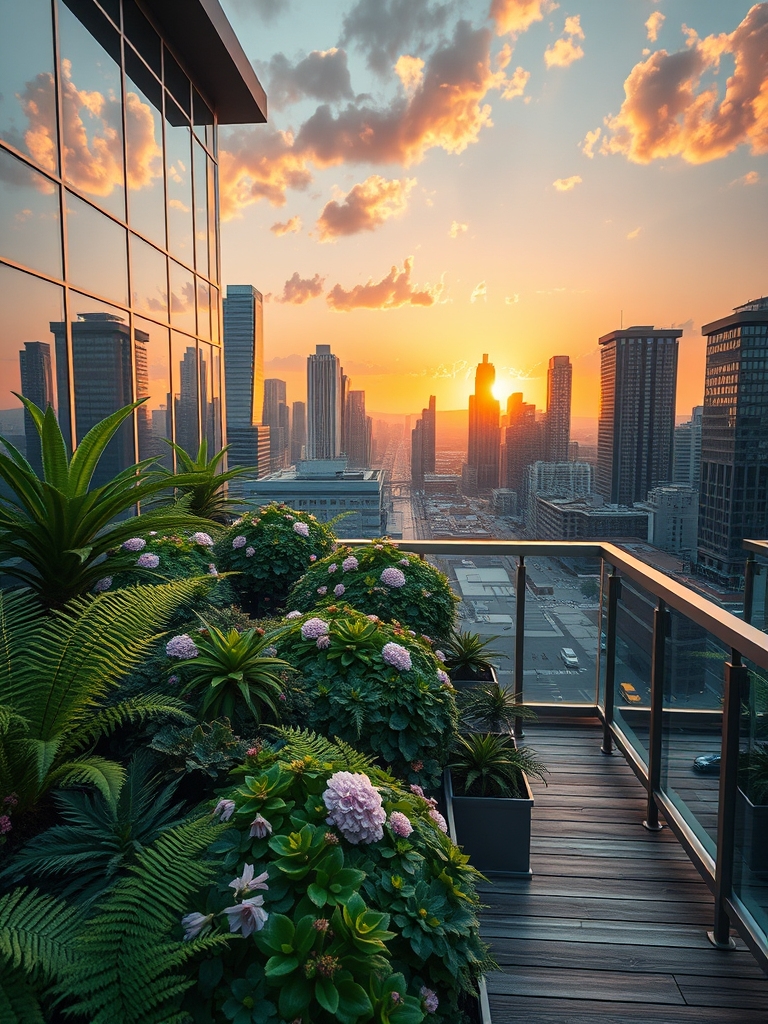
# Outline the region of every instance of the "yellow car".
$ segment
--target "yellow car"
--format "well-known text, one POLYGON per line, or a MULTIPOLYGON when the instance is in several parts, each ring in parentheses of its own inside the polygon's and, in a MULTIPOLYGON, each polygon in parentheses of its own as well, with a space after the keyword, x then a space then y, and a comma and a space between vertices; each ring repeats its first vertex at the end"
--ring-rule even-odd
POLYGON ((632 704, 641 703, 641 697, 632 684, 628 682, 621 682, 619 689, 621 695, 626 702, 632 704))

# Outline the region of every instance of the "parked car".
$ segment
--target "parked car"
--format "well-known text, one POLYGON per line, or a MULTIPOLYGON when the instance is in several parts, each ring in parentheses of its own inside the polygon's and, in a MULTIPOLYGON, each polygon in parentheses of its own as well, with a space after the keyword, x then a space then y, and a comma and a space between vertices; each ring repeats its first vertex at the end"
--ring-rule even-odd
POLYGON ((567 668, 579 668, 579 660, 574 650, 570 648, 562 648, 560 652, 560 656, 567 668))
POLYGON ((634 704, 641 703, 641 697, 640 695, 632 684, 628 682, 621 682, 619 688, 619 690, 622 697, 627 703, 634 704))

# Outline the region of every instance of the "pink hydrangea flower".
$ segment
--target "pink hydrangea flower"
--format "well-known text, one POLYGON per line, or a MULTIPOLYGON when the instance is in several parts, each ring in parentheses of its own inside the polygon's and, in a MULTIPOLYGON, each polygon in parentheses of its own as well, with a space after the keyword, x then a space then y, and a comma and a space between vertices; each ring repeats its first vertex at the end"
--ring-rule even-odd
POLYGON ((229 820, 235 812, 236 806, 235 801, 230 799, 220 799, 217 804, 213 812, 214 816, 219 818, 220 821, 225 822, 229 820))
POLYGON ((420 797, 424 799, 425 795, 422 787, 416 784, 411 784, 409 788, 411 792, 415 795, 420 797))
POLYGON ((243 864, 243 874, 229 883, 229 887, 235 890, 236 897, 240 897, 247 894, 248 892, 261 889, 268 890, 268 874, 267 870, 254 878, 254 864, 243 864))
POLYGON ((287 619, 295 619, 301 617, 301 613, 297 610, 293 610, 288 612, 286 616, 287 619))
POLYGON ((405 585, 406 578, 403 572, 395 567, 391 566, 384 569, 380 576, 380 581, 390 588, 399 588, 405 585))
POLYGON ((114 579, 110 576, 105 576, 94 584, 93 591, 96 593, 101 593, 107 591, 111 586, 114 579))
POLYGON ((313 617, 306 621, 301 627, 301 635, 304 640, 315 640, 327 634, 329 629, 328 623, 318 617, 313 617))
POLYGON ((429 810, 429 817, 436 823, 438 828, 444 833, 447 834, 448 830, 446 821, 442 814, 434 807, 429 810))
POLYGON ((302 522, 294 522, 293 527, 294 532, 301 536, 305 537, 309 537, 309 528, 307 524, 302 522))
POLYGON ((199 653, 197 646, 188 634, 182 634, 171 639, 166 646, 166 653, 168 657, 182 659, 187 659, 197 657, 199 653))
POLYGON ((250 827, 250 837, 261 839, 271 835, 273 830, 269 821, 260 814, 257 814, 253 820, 250 827))
POLYGON ((160 563, 160 559, 158 555, 145 552, 139 556, 136 562, 136 566, 143 568, 154 569, 158 567, 160 563))
POLYGON ((191 542, 206 547, 212 547, 215 543, 208 533, 201 531, 196 531, 190 538, 191 542))
POLYGON ((335 825, 346 839, 354 845, 376 842, 383 838, 383 825, 386 820, 386 813, 382 805, 381 797, 366 775, 340 771, 329 777, 327 788, 323 794, 323 801, 329 812, 327 824, 335 825))
POLYGON ((412 667, 412 660, 410 654, 407 649, 400 645, 393 642, 388 642, 383 648, 381 652, 383 661, 401 671, 409 671, 412 667))
POLYGON ((331 641, 329 636, 325 635, 319 637, 316 642, 316 647, 320 650, 325 650, 329 648, 331 641))
POLYGON ((256 552, 255 553, 255 548, 251 546, 250 546, 246 548, 245 554, 247 558, 250 558, 254 556, 256 552))
POLYGON ((184 916, 181 920, 181 924, 184 930, 184 941, 190 941, 209 930, 209 929, 215 915, 211 914, 206 915, 196 912, 184 916))
POLYGON ((310 554, 309 559, 310 562, 314 562, 317 561, 317 555, 313 554, 310 554))
POLYGON ((409 563, 409 559, 405 558, 403 558, 399 560, 399 564, 406 566, 407 566, 411 563, 409 563))
POLYGON ((342 561, 342 568, 344 572, 353 571, 357 569, 359 565, 358 559, 354 555, 350 555, 342 561))
POLYGON ((376 623, 380 621, 378 616, 374 614, 370 614, 366 616, 372 622, 376 623))
POLYGON ((441 662, 445 663, 446 659, 446 655, 440 650, 435 650, 434 654, 437 659, 441 662))
POLYGON ((343 584, 339 584, 334 587, 334 592, 335 596, 340 597, 344 594, 346 589, 343 584))
POLYGON ((431 1014, 435 1014, 439 1006, 439 1001, 435 992, 425 986, 421 986, 420 994, 425 1010, 431 1014))
POLYGON ((336 572, 338 568, 338 566, 336 563, 332 563, 328 566, 327 570, 329 574, 332 574, 336 572))
POLYGON ((10 816, 6 815, 0 815, 0 834, 5 834, 9 833, 12 829, 12 824, 10 816))
POLYGON ((322 586, 318 588, 317 589, 317 593, 322 596, 326 595, 328 590, 327 586, 322 586))
POLYGON ((211 562, 208 567, 208 574, 213 576, 217 578, 219 574, 216 566, 211 562))
POLYGON ((442 670, 438 670, 437 675, 438 681, 442 684, 453 688, 450 678, 446 672, 442 670))
POLYGON ((288 521, 294 521, 294 516, 287 514, 283 517, 288 521))
POLYGON ((389 817, 388 822, 393 832, 398 836, 406 839, 413 831, 413 827, 407 816, 401 812, 397 811, 393 811, 389 817))
POLYGON ((146 546, 146 540, 139 537, 136 537, 127 539, 122 545, 123 549, 130 552, 141 552, 146 546))
POLYGON ((262 930, 266 923, 269 915, 263 908, 264 896, 257 896, 246 900, 232 907, 225 908, 223 912, 228 916, 230 932, 234 933, 240 931, 245 939, 254 932, 262 930))
POLYGON ((246 536, 242 535, 238 535, 233 539, 232 544, 233 549, 239 549, 245 546, 247 542, 246 536))

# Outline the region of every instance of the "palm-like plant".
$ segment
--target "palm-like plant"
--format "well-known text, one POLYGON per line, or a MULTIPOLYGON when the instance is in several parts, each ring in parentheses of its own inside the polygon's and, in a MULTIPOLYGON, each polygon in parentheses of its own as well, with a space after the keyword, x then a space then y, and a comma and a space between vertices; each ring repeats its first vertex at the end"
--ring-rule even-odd
POLYGON ((500 685, 497 680, 487 683, 482 683, 458 694, 457 698, 464 720, 470 725, 492 732, 499 732, 503 729, 510 731, 513 727, 516 719, 535 720, 537 716, 534 710, 516 701, 514 692, 500 685))
MULTIPOLYGON (((110 440, 141 402, 137 402, 117 411, 90 429, 71 457, 51 406, 44 412, 26 397, 19 395, 40 436, 43 471, 42 480, 24 457, 7 439, 0 438, 8 454, 0 453, 0 476, 12 493, 0 495, 0 562, 5 573, 27 584, 47 607, 59 608, 74 598, 86 593, 106 574, 102 559, 109 550, 119 549, 110 560, 110 574, 132 567, 137 559, 128 552, 119 552, 120 545, 135 533, 135 519, 118 518, 169 485, 165 475, 147 470, 153 459, 145 460, 118 473, 109 483, 91 488, 94 472, 110 440)), ((182 505, 153 508, 142 517, 143 530, 198 529, 211 525, 192 516, 182 505)), ((187 478, 180 476, 177 483, 184 487, 187 478)))
POLYGON ((195 593, 203 581, 196 579, 149 587, 144 585, 78 599, 46 616, 33 596, 23 590, 0 594, 0 741, 0 793, 15 793, 19 800, 18 813, 31 808, 52 788, 80 785, 95 786, 109 803, 115 803, 123 783, 124 769, 118 764, 91 752, 96 742, 123 724, 165 714, 186 721, 192 720, 180 700, 151 692, 110 702, 119 680, 143 660, 174 612, 195 593))
POLYGON ((194 515, 220 523, 225 522, 229 512, 242 505, 241 501, 227 497, 225 485, 230 481, 246 474, 255 475, 258 467, 235 467, 224 471, 221 466, 229 449, 229 445, 214 454, 209 458, 207 440, 201 442, 195 459, 179 445, 167 440, 176 455, 177 463, 187 482, 181 482, 168 470, 160 467, 159 471, 167 476, 179 494, 187 498, 189 511, 194 515))
POLYGON ((467 796, 485 796, 518 797, 522 795, 522 780, 524 775, 538 778, 546 782, 544 775, 547 769, 534 752, 527 748, 517 748, 509 735, 485 734, 473 734, 467 737, 459 736, 450 767, 455 778, 467 796))
POLYGON ((444 645, 445 661, 446 666, 451 675, 460 678, 478 678, 490 672, 492 665, 491 658, 505 657, 502 653, 490 649, 489 645, 499 639, 498 635, 482 637, 478 634, 467 631, 454 630, 444 645))
POLYGON ((188 668, 188 677, 182 692, 203 692, 198 716, 207 720, 223 717, 232 718, 239 705, 244 703, 256 722, 260 722, 263 708, 267 708, 277 720, 279 716, 276 703, 284 687, 278 671, 291 671, 292 667, 284 660, 265 654, 270 639, 259 635, 254 629, 241 633, 234 629, 224 632, 204 622, 204 632, 195 641, 199 654, 193 658, 178 662, 179 668, 188 668))

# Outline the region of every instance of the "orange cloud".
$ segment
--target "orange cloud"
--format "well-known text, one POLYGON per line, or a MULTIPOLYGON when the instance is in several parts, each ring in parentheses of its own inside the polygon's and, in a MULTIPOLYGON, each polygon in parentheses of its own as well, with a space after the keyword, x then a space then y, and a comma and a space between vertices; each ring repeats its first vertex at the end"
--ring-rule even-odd
POLYGON ((357 285, 349 290, 345 289, 337 283, 325 297, 330 310, 347 312, 360 308, 382 310, 397 308, 407 305, 430 307, 439 299, 443 288, 442 284, 434 286, 426 285, 419 289, 414 287, 411 280, 413 257, 409 256, 404 260, 403 269, 399 270, 397 266, 392 267, 389 274, 380 281, 374 283, 370 278, 365 285, 357 285))
POLYGON ((483 302, 487 301, 487 288, 486 281, 484 280, 476 285, 470 296, 470 302, 473 304, 481 299, 483 302))
POLYGON ((641 231, 641 227, 637 227, 628 233, 625 237, 629 240, 634 240, 640 235, 641 231))
POLYGON ((732 181, 728 187, 732 187, 736 185, 740 185, 749 186, 761 183, 761 178, 758 172, 753 170, 748 172, 739 178, 732 181))
POLYGON ((306 156, 295 149, 293 136, 289 133, 265 128, 246 128, 236 130, 228 135, 219 157, 221 215, 223 220, 239 217, 243 208, 264 198, 275 206, 285 205, 285 193, 288 188, 300 190, 306 188, 313 179, 306 156))
POLYGON ((488 17, 495 22, 497 35, 501 35, 509 33, 518 34, 526 31, 533 23, 543 20, 544 16, 556 9, 559 5, 551 0, 492 0, 488 17))
POLYGON ((585 36, 580 23, 580 15, 566 17, 563 33, 552 45, 545 50, 544 59, 548 68, 555 67, 566 67, 584 57, 584 50, 576 40, 584 40, 585 36))
POLYGON ((466 232, 468 229, 468 224, 460 223, 454 220, 449 230, 449 236, 455 239, 461 234, 466 232))
POLYGON ((584 155, 590 159, 594 159, 594 148, 599 140, 603 130, 599 127, 587 133, 581 146, 581 150, 584 155))
POLYGON ((316 273, 313 278, 304 279, 295 271, 291 278, 286 281, 281 295, 274 298, 279 303, 301 305, 321 294, 324 286, 325 278, 316 273))
POLYGON ((651 13, 651 14, 645 23, 645 27, 647 31, 647 37, 650 42, 655 42, 666 17, 662 12, 657 10, 651 13))
POLYGON ((426 63, 420 58, 414 57, 407 55, 401 55, 398 59, 394 66, 394 70, 407 94, 414 92, 423 80, 423 70, 426 63))
POLYGON ((278 237, 282 236, 289 233, 296 233, 300 231, 302 226, 302 220, 297 214, 285 222, 276 222, 270 227, 270 231, 278 237))
POLYGON ((693 30, 687 29, 688 49, 671 54, 661 49, 634 67, 624 84, 625 98, 618 116, 606 118, 607 131, 600 150, 605 153, 619 153, 636 163, 648 163, 655 159, 680 156, 687 162, 697 164, 724 157, 745 143, 756 154, 768 152, 768 2, 754 5, 733 33, 699 38, 693 30), (716 84, 701 86, 704 71, 718 71, 723 54, 732 55, 735 64, 734 73, 728 79, 722 101, 716 84))
POLYGON ((573 190, 578 185, 582 183, 582 178, 578 175, 574 175, 567 178, 556 179, 553 183, 553 187, 560 192, 567 192, 573 190))
POLYGON ((324 208, 317 222, 317 226, 321 242, 332 241, 339 237, 373 230, 391 217, 402 214, 406 210, 409 194, 416 183, 416 179, 388 180, 378 175, 372 175, 363 182, 355 185, 343 198, 342 203, 332 199, 324 208))

